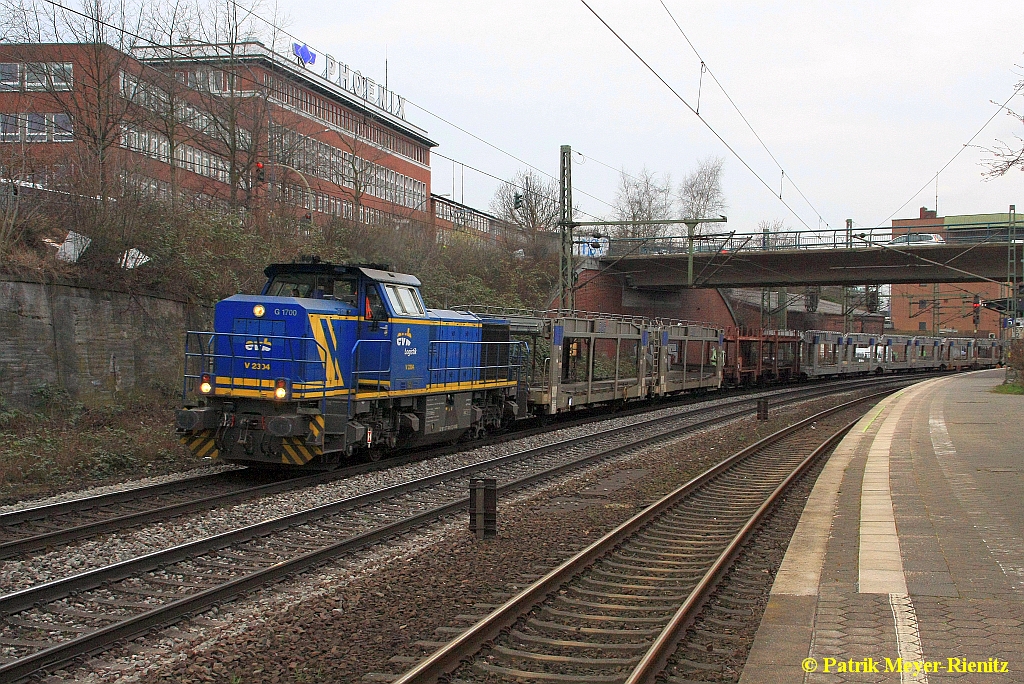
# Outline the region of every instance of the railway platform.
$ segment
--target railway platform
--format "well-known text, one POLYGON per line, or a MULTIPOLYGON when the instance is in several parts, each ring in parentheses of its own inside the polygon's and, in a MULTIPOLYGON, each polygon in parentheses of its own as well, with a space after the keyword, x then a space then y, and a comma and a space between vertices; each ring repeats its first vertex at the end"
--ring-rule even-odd
POLYGON ((877 404, 846 436, 817 480, 775 580, 768 604, 740 680, 742 684, 865 682, 1024 682, 1024 441, 1024 396, 994 394, 991 389, 1002 382, 1004 370, 986 370, 933 379, 913 386, 877 404))

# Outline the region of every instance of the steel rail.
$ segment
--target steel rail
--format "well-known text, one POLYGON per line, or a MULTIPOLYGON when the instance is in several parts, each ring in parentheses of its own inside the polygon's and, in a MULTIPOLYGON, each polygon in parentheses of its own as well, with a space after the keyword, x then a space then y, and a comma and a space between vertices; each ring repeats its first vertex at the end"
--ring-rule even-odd
POLYGON ((95 495, 16 510, 0 514, 0 526, 8 526, 41 519, 74 513, 107 505, 127 502, 137 499, 139 495, 154 496, 172 492, 182 487, 197 484, 215 484, 217 480, 224 479, 227 473, 235 473, 239 471, 227 471, 223 473, 217 473, 185 478, 169 482, 133 488, 121 491, 95 495))
POLYGON ((760 524, 765 516, 795 481, 803 475, 820 456, 835 447, 861 418, 857 418, 849 423, 834 434, 817 448, 781 483, 755 512, 698 583, 656 639, 626 680, 624 684, 654 684, 656 676, 663 671, 685 633, 714 589, 724 576, 737 555, 760 524))
MULTIPOLYGON (((158 496, 174 492, 185 486, 213 484, 234 474, 244 473, 244 469, 240 469, 179 479, 174 481, 142 486, 115 492, 94 495, 0 513, 0 528, 7 527, 27 522, 77 513, 106 506, 135 501, 141 496, 158 496)), ((327 480, 335 479, 339 473, 343 476, 349 472, 345 471, 319 472, 309 475, 308 479, 299 477, 288 480, 294 484, 300 481, 314 483, 320 478, 327 480)), ((26 542, 29 537, 0 545, 0 560, 12 554, 3 555, 7 547, 15 542, 19 543, 26 542)), ((568 427, 589 421, 579 420, 558 427, 568 427)), ((607 419, 607 415, 600 415, 592 422, 598 422, 607 419)), ((750 397, 737 397, 736 401, 749 401, 750 397)), ((67 540, 48 541, 46 545, 62 542, 67 540)), ((523 433, 510 433, 513 438, 519 437, 523 433)), ((649 409, 649 407, 638 408, 640 413, 649 409)), ((623 412, 618 412, 616 417, 630 414, 623 412)), ((486 441, 473 443, 474 445, 490 443, 486 441)), ((689 405, 698 405, 703 402, 699 401, 689 405)), ((131 516, 122 516, 126 521, 131 516)), ((39 535, 41 542, 44 535, 39 535)))
MULTIPOLYGON (((321 472, 154 508, 125 514, 0 543, 0 560, 73 542, 77 540, 243 501, 329 482, 365 470, 404 464, 408 459, 384 464, 366 464, 331 472, 321 472)), ((0 515, 0 525, 11 525, 32 520, 80 512, 100 507, 134 500, 140 495, 156 496, 173 491, 184 485, 192 486, 207 477, 211 485, 226 476, 226 472, 210 475, 86 498, 31 508, 0 515)), ((797 389, 782 393, 777 405, 791 403, 790 394, 802 401, 809 397, 834 393, 840 387, 830 386, 812 391, 797 389)), ((892 377, 884 380, 856 380, 843 387, 843 391, 890 382, 899 382, 892 377)), ((732 398, 724 405, 739 405, 755 401, 758 395, 732 398)), ((520 438, 521 434, 512 434, 501 438, 520 438)), ((621 428, 601 431, 610 435, 621 428)), ((430 458, 432 451, 415 458, 430 458)), ((700 409, 680 412, 681 417, 700 409)), ((484 446, 484 442, 473 442, 472 446, 484 446)), ((625 428, 643 426, 646 421, 625 428)), ((699 407, 701 402, 689 405, 699 407)), ((228 471, 237 474, 243 471, 228 471)))
POLYGON ((72 542, 80 539, 174 517, 189 513, 314 485, 333 479, 322 472, 311 476, 293 478, 182 502, 135 512, 13 540, 0 544, 0 560, 42 549, 72 542))
MULTIPOLYGON (((99 652, 118 642, 135 637, 265 585, 296 574, 336 557, 465 510, 468 496, 454 502, 430 509, 391 524, 328 545, 164 605, 0 666, 0 680, 17 680, 81 656, 99 652)), ((476 471, 603 437, 606 432, 563 441, 452 470, 321 506, 111 565, 0 597, 0 614, 8 615, 123 579, 182 560, 261 536, 345 509, 354 508, 476 471)), ((524 477, 499 487, 499 493, 508 493, 617 455, 749 414, 748 408, 656 434, 524 477)), ((816 415, 814 419, 895 390, 891 390, 860 398, 816 415)), ((703 481, 724 469, 725 462, 694 482, 703 481)), ((790 427, 775 435, 787 434, 798 428, 790 427)))
POLYGON ((392 684, 424 684, 436 682, 455 671, 467 657, 479 651, 570 580, 662 514, 680 503, 702 486, 759 451, 805 428, 827 416, 890 393, 882 392, 857 399, 818 413, 783 429, 732 455, 702 474, 696 477, 637 514, 548 573, 397 679, 392 684))

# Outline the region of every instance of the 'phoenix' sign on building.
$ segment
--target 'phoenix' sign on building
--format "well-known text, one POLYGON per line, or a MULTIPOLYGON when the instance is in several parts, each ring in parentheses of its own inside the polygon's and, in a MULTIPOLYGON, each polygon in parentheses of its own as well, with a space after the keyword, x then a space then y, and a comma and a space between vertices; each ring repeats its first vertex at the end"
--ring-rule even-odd
MULTIPOLYGON (((405 99, 368 77, 327 55, 323 76, 328 80, 357 97, 405 121, 405 99)), ((317 56, 306 44, 292 43, 292 51, 303 67, 315 64, 317 56)))

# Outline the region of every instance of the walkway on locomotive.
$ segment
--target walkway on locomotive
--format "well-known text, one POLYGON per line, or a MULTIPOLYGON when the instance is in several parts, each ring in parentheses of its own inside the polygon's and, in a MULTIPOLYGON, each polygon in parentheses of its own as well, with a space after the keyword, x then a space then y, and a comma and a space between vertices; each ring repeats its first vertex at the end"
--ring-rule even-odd
POLYGON ((419 292, 420 281, 412 276, 377 269, 326 264, 274 264, 265 270, 268 280, 261 295, 234 295, 217 304, 214 332, 189 332, 186 347, 186 393, 209 379, 210 392, 199 392, 219 397, 303 400, 345 396, 356 400, 513 386, 517 385, 521 344, 483 341, 481 333, 488 321, 467 313, 426 309, 419 292), (286 396, 274 395, 283 384, 286 396))

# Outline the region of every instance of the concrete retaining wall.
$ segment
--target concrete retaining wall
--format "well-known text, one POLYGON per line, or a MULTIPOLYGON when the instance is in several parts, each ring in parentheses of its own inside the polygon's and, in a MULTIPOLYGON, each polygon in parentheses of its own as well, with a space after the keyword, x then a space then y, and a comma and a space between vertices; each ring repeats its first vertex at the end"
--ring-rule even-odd
POLYGON ((109 403, 117 398, 118 394, 149 387, 175 388, 180 386, 184 336, 185 329, 205 329, 209 311, 189 307, 183 302, 150 296, 33 282, 0 281, 0 400, 12 406, 30 407, 39 401, 41 387, 62 388, 74 399, 89 405, 109 403))

